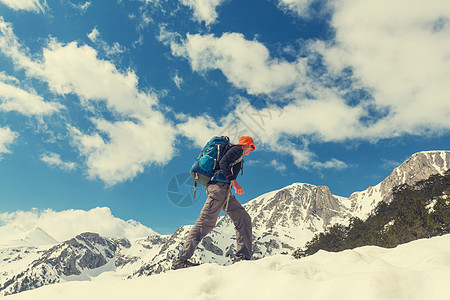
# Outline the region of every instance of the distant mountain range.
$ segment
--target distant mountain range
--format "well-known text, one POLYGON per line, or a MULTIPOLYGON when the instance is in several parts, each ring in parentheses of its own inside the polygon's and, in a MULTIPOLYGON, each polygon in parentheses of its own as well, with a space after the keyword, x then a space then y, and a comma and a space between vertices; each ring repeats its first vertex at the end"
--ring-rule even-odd
MULTIPOLYGON (((76 280, 88 280, 111 270, 118 278, 129 278, 160 273, 169 269, 173 260, 178 254, 191 226, 182 226, 172 235, 154 235, 141 239, 111 238, 103 237, 96 233, 82 233, 67 241, 58 243, 42 229, 37 228, 20 236, 16 233, 11 235, 9 244, 0 246, 0 295, 8 295, 54 283, 76 280)), ((327 227, 337 223, 347 224, 350 218, 355 216, 365 220, 380 201, 390 201, 392 197, 392 189, 396 186, 406 183, 411 185, 434 174, 443 174, 450 167, 450 151, 431 151, 416 153, 398 167, 384 180, 377 185, 353 194, 348 198, 333 195, 328 187, 301 183, 295 183, 282 189, 262 195, 243 205, 252 217, 255 259, 276 254, 289 254, 297 248, 305 245, 316 233, 323 232, 327 227)), ((211 262, 223 265, 229 265, 235 249, 235 235, 233 223, 226 215, 219 219, 214 230, 202 240, 192 259, 198 262, 211 262)))

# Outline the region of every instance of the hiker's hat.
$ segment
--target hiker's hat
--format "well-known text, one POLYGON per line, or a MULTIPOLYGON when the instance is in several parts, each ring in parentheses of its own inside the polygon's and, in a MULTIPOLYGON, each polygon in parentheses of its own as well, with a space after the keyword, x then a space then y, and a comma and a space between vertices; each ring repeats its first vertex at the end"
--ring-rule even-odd
POLYGON ((240 137, 238 141, 238 145, 248 145, 253 147, 253 150, 255 150, 255 144, 253 140, 250 136, 243 136, 241 137, 240 137))

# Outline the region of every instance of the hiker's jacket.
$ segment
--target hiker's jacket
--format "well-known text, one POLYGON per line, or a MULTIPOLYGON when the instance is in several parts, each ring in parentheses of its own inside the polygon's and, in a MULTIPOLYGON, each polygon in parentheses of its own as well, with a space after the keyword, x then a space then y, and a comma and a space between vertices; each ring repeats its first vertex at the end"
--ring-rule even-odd
POLYGON ((219 163, 220 172, 218 172, 216 176, 215 175, 211 181, 212 182, 216 181, 229 183, 237 177, 240 171, 243 166, 243 160, 233 165, 232 164, 236 162, 239 158, 243 156, 243 149, 240 145, 235 145, 230 148, 224 155, 221 159, 219 163))

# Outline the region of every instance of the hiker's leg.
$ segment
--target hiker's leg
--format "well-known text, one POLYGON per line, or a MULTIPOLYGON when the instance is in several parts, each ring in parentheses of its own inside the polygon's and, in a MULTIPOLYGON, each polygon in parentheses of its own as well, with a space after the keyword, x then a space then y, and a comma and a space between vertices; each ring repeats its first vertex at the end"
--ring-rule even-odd
POLYGON ((252 254, 252 231, 251 218, 247 212, 234 196, 230 195, 229 201, 228 208, 226 212, 230 217, 234 224, 236 232, 236 241, 237 245, 236 252, 236 256, 242 256, 246 258, 246 259, 250 259, 252 254))
POLYGON ((228 190, 228 184, 218 184, 211 184, 207 186, 206 192, 208 196, 200 214, 200 215, 195 224, 190 231, 188 236, 179 254, 179 258, 184 259, 189 259, 193 254, 199 242, 215 227, 216 223, 226 199, 226 194, 228 190))

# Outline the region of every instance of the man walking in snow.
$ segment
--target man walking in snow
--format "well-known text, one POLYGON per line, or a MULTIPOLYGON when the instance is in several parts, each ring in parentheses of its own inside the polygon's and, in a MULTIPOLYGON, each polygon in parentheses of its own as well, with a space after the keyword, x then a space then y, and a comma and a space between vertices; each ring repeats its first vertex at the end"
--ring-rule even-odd
POLYGON ((236 178, 243 167, 243 156, 249 154, 256 149, 253 139, 248 136, 243 136, 239 138, 238 144, 233 146, 224 154, 219 163, 220 172, 209 182, 206 189, 207 199, 203 207, 199 217, 190 232, 181 250, 178 258, 173 262, 172 269, 178 269, 198 265, 189 261, 193 254, 198 244, 215 226, 218 218, 222 210, 231 218, 235 226, 237 247, 235 256, 233 262, 244 260, 250 260, 252 253, 252 236, 251 219, 249 215, 231 192, 232 186, 236 194, 240 195, 244 193, 243 188, 237 183, 236 178))

